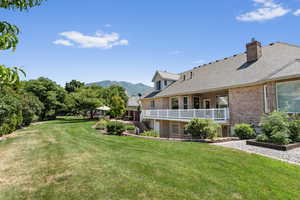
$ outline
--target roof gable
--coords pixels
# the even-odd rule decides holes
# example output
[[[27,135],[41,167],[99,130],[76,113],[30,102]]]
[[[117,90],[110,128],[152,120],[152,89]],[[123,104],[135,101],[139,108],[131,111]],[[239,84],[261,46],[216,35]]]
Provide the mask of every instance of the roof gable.
[[[152,80],[153,83],[157,78],[158,77],[162,79],[163,80],[168,80],[175,81],[179,80],[180,75],[179,77],[179,75],[166,72],[164,72],[156,71],[156,72]]]

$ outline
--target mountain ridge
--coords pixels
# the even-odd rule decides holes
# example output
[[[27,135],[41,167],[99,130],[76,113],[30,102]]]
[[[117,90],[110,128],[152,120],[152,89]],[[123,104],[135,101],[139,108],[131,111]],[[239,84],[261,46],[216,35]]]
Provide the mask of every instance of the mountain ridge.
[[[128,96],[138,96],[139,93],[144,94],[151,89],[153,88],[149,86],[142,83],[133,83],[126,81],[116,81],[108,80],[104,80],[102,81],[94,82],[86,84],[87,85],[98,85],[102,87],[109,87],[112,85],[119,85],[125,88],[127,92]]]

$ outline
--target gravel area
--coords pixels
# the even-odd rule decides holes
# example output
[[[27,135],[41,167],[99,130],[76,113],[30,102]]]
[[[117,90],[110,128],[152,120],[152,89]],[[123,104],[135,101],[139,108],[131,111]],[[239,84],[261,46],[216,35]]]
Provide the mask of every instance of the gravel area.
[[[291,163],[295,164],[300,165],[300,148],[287,151],[282,151],[270,149],[268,148],[260,147],[249,145],[246,144],[246,141],[232,141],[228,142],[221,143],[211,144],[214,145],[232,148],[237,149],[251,153],[253,153],[272,158]]]

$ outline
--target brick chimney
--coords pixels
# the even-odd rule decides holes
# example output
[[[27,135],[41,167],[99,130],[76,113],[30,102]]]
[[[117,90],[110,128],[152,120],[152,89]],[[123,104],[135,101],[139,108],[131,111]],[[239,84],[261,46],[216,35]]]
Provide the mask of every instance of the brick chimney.
[[[253,38],[251,42],[246,45],[247,52],[246,50],[247,56],[247,62],[249,63],[257,61],[262,55],[262,50],[261,43],[257,41]]]

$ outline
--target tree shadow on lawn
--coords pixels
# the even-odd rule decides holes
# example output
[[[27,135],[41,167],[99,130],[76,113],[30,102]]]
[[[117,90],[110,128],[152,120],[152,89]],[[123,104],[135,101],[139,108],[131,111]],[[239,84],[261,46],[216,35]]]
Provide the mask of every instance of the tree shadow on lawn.
[[[59,118],[58,118],[54,121],[57,121],[54,123],[58,124],[62,124],[73,123],[77,123],[90,122],[97,121],[97,119],[92,119],[86,118],[82,119],[76,118],[65,118],[61,117]]]

